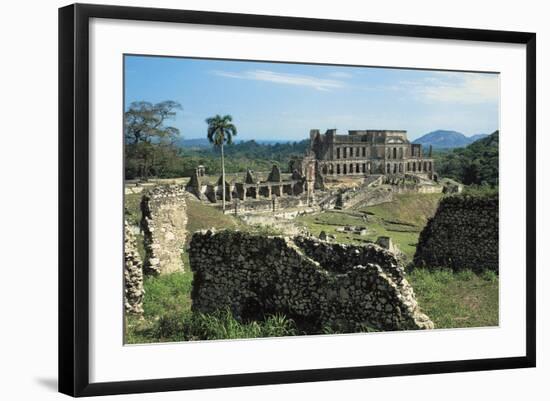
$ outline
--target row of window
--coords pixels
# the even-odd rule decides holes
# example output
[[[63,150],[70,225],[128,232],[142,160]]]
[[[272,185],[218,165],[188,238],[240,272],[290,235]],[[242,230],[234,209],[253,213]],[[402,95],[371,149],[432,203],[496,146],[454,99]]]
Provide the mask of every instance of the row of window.
[[[336,159],[352,157],[366,157],[367,152],[366,147],[341,147],[337,148],[336,149]]]
[[[395,148],[390,148],[386,150],[386,154],[387,158],[392,159],[398,159],[396,158],[402,159],[406,153],[406,152],[403,147],[402,149],[401,147],[399,148],[393,147]]]
[[[337,175],[342,174],[373,173],[371,162],[367,163],[331,164],[327,164],[322,167],[322,173],[325,174]],[[414,162],[398,163],[387,163],[384,170],[386,174],[410,172],[431,172],[433,167],[431,161],[420,161]]]
[[[337,147],[336,150],[336,159],[343,159],[357,157],[367,157],[367,147]],[[406,154],[406,148],[400,147],[396,147],[392,148],[386,148],[386,157],[390,159],[402,159]]]

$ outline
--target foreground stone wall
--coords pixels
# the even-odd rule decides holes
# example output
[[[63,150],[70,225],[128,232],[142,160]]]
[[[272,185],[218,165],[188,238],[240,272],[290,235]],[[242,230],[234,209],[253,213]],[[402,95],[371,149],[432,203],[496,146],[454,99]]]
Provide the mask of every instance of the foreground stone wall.
[[[420,234],[418,246],[414,258],[415,265],[431,267],[449,267],[455,269],[471,269],[475,270],[488,269],[498,272],[499,238],[498,196],[472,196],[454,195],[442,199],[433,218],[429,219],[427,225]]]
[[[269,314],[282,313],[291,318],[307,333],[316,333],[328,328],[345,332],[351,332],[368,328],[384,330],[420,329],[434,328],[428,317],[420,312],[412,288],[404,277],[404,272],[393,254],[375,245],[357,246],[330,243],[307,237],[284,238],[263,236],[233,231],[207,232],[194,233],[190,246],[190,261],[194,276],[192,296],[194,310],[207,313],[220,309],[229,308],[237,319],[260,319]]]
[[[163,274],[183,270],[182,252],[185,245],[187,217],[186,209],[185,192],[184,187],[177,185],[170,186],[158,186],[145,193],[141,201],[142,219],[142,225],[146,255],[144,270],[146,274]]]
[[[125,260],[124,269],[124,284],[125,282],[124,299],[125,310],[127,313],[142,314],[143,312],[143,298],[144,294],[143,281],[143,265],[139,254],[137,250],[135,235],[126,221],[125,222],[124,256]]]

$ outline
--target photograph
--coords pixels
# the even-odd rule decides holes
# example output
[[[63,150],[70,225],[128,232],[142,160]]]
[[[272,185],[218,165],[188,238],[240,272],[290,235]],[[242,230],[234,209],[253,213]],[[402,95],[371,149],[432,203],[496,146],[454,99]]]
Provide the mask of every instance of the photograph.
[[[124,97],[122,111],[124,151],[124,273],[124,344],[133,344],[421,330],[461,329],[499,326],[499,167],[500,73],[489,71],[459,71],[369,66],[292,63],[280,61],[215,59],[129,54],[123,55]]]

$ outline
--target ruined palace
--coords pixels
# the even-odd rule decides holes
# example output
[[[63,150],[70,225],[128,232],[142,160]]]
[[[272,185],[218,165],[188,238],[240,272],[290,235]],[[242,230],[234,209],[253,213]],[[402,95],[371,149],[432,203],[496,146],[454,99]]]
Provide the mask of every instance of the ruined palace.
[[[336,129],[328,129],[324,135],[318,129],[311,129],[310,134],[310,155],[316,159],[318,173],[322,176],[333,176],[366,175],[411,174],[418,175],[424,178],[435,179],[434,166],[430,151],[425,157],[421,144],[413,144],[407,138],[407,132],[402,130],[350,130],[347,135],[337,134]]]
[[[227,202],[234,205],[235,209],[255,203],[255,209],[276,210],[278,201],[281,208],[316,205],[324,207],[335,203],[335,195],[330,190],[330,184],[344,182],[349,178],[361,181],[362,188],[369,191],[372,186],[388,185],[396,192],[407,190],[430,192],[443,190],[436,182],[437,180],[430,148],[425,156],[421,144],[413,144],[408,140],[406,131],[398,130],[350,130],[347,135],[337,134],[336,129],[330,129],[324,134],[314,128],[310,132],[310,146],[304,156],[290,161],[287,172],[282,172],[278,165],[274,165],[271,172],[255,172],[248,170],[244,173],[227,175],[224,185],[221,177],[207,177],[203,166],[198,166],[194,174],[186,186],[187,190],[202,200],[216,203],[222,199],[223,190]],[[374,196],[372,191],[368,193],[369,199]],[[340,196],[346,188],[340,187]],[[354,195],[358,194],[355,183]]]

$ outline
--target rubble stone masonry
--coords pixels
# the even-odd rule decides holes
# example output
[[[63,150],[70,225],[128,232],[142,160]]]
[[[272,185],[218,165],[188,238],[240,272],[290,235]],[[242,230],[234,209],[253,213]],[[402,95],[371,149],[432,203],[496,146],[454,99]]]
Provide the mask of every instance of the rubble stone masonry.
[[[454,195],[442,199],[434,216],[430,219],[420,235],[418,244],[414,259],[414,265],[434,268],[449,267],[456,270],[463,269],[481,270],[488,269],[498,272],[499,258],[499,200],[498,195],[488,196]]]
[[[274,237],[234,231],[203,231],[194,233],[190,246],[190,261],[194,276],[192,298],[194,310],[206,313],[221,309],[229,309],[238,320],[260,319],[273,313],[283,313],[311,333],[326,332],[327,329],[342,332],[352,332],[371,329],[388,330],[429,329],[434,327],[430,319],[420,311],[412,288],[404,277],[404,270],[392,253],[376,245],[356,246],[331,243],[308,237]]]
[[[144,269],[145,274],[164,274],[183,270],[182,252],[185,245],[187,217],[185,195],[185,189],[177,184],[169,186],[158,186],[144,194],[141,202],[142,216],[142,224],[146,254]]]
[[[134,235],[127,222],[125,220],[125,239],[124,256],[125,260],[124,269],[124,281],[125,285],[124,294],[124,301],[125,309],[126,313],[143,314],[143,305],[142,307],[144,293],[143,282],[143,265],[136,246],[136,240]]]

